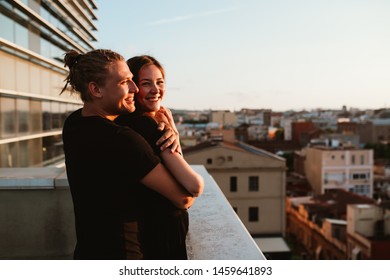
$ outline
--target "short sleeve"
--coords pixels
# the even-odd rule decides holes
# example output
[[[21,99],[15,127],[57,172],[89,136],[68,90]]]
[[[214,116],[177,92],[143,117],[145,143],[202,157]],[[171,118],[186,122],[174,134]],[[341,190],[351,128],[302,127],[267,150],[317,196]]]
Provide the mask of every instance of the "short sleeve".
[[[118,130],[119,137],[117,137],[119,152],[123,158],[123,164],[121,165],[123,168],[123,172],[127,173],[132,175],[134,180],[139,180],[146,176],[146,175],[160,163],[160,160],[146,140],[136,132],[130,128],[123,127]]]
[[[154,119],[148,116],[142,116],[132,117],[129,115],[122,115],[116,120],[117,124],[132,128],[136,132],[140,134],[149,144],[157,155],[158,155],[162,152],[156,144],[157,140],[162,136],[164,132],[157,129],[158,125]]]

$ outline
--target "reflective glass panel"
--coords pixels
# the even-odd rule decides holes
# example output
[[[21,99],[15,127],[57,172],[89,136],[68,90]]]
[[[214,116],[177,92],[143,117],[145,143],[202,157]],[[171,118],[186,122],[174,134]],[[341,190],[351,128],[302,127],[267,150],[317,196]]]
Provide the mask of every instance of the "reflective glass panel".
[[[16,113],[15,99],[13,98],[4,97],[0,97],[0,138],[5,138],[14,137],[16,136],[16,132],[15,111]]]
[[[24,134],[29,132],[29,126],[30,128],[29,121],[29,100],[25,99],[18,99],[16,100],[17,106],[17,110],[18,130],[18,134]]]
[[[43,101],[42,104],[42,122],[43,130],[46,131],[51,130],[52,126],[51,113],[51,103],[48,101]]]

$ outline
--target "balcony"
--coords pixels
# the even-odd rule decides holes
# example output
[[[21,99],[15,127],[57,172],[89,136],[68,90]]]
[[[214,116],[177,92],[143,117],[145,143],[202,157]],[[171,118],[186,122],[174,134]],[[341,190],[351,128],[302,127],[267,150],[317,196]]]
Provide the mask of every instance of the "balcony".
[[[44,168],[0,168],[0,259],[71,259],[75,243],[73,207],[67,179],[64,168],[48,167]],[[190,226],[187,241],[189,259],[196,260],[257,260],[266,259],[232,208],[216,183],[203,166],[195,165],[191,166],[205,179],[205,190],[201,197],[197,199],[189,211],[190,215]]]

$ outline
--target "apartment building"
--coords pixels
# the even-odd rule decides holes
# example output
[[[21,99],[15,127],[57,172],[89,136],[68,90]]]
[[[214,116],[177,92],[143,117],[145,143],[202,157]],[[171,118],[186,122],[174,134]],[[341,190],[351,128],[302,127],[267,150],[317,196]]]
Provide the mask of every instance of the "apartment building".
[[[371,204],[359,204],[355,205],[348,205],[347,212],[347,254],[349,259],[390,259],[390,209]]]
[[[46,166],[60,160],[63,156],[61,133],[63,121],[68,114],[81,106],[81,101],[67,92],[59,95],[64,84],[64,80],[67,74],[67,69],[63,67],[63,56],[65,52],[71,49],[84,52],[94,49],[93,42],[97,40],[94,35],[97,6],[93,0],[77,0],[73,1],[65,0],[52,1],[48,0],[5,0],[0,2],[0,150],[0,167],[19,167]]]
[[[211,111],[211,114],[210,121],[214,123],[218,123],[221,127],[230,127],[237,126],[237,117],[235,113],[227,110],[225,110],[220,111]]]
[[[296,122],[291,122],[292,141],[297,144],[298,144],[302,147],[304,147],[309,143],[311,139],[316,138],[320,135],[320,130],[315,126],[313,122],[305,121],[300,121]]]
[[[373,154],[373,150],[367,149],[360,149],[352,147],[341,147],[315,146],[305,148],[303,154],[305,155],[304,164],[304,172],[315,194],[323,194],[332,189],[342,189],[353,192],[357,194],[369,197],[373,197],[373,167],[374,163]]]
[[[390,141],[390,117],[385,119],[372,119],[368,121],[361,123],[357,123],[357,133],[359,134],[362,143],[366,144],[389,143]]]
[[[350,192],[340,189],[334,189],[325,194],[302,197],[288,197],[286,200],[286,235],[291,242],[295,243],[297,248],[301,248],[299,253],[305,258],[310,259],[337,259],[341,260],[350,259],[383,259],[390,258],[389,252],[390,240],[388,231],[382,235],[382,240],[373,237],[375,235],[364,234],[362,230],[371,231],[374,229],[375,221],[380,220],[380,216],[367,218],[374,213],[362,213],[359,211],[351,212],[351,209],[362,209],[364,204],[367,209],[375,206],[375,201],[367,197],[360,196]],[[371,246],[376,249],[376,253],[372,254],[368,249]],[[376,244],[382,244],[384,246],[382,250]],[[363,252],[368,254],[363,256]]]
[[[210,174],[215,180],[230,203],[248,230],[253,235],[283,235],[285,226],[285,188],[286,166],[285,159],[265,151],[240,142],[232,142],[222,141],[220,142],[205,142],[184,150],[184,154],[187,161],[191,164],[199,164],[204,165]]]

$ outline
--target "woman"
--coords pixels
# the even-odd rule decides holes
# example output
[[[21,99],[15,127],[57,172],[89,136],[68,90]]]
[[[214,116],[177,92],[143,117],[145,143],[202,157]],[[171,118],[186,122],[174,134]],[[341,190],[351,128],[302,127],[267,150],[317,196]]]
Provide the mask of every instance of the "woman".
[[[119,126],[113,122],[121,114],[135,111],[134,97],[139,90],[132,80],[133,76],[122,56],[110,50],[99,49],[83,54],[71,50],[65,54],[65,65],[70,68],[63,91],[70,85],[71,89],[79,93],[83,104],[83,108],[74,112],[66,119],[63,129],[63,137],[67,175],[72,196],[74,207],[77,243],[74,254],[74,259],[144,259],[143,247],[140,228],[144,217],[142,210],[145,206],[154,207],[153,203],[142,197],[149,190],[160,194],[180,209],[186,209],[192,205],[195,198],[186,191],[163,165],[150,146],[140,135],[130,128]],[[171,144],[170,137],[165,144]],[[164,135],[163,140],[170,135]]]
[[[152,145],[153,145],[160,135],[156,129],[157,122],[166,117],[178,135],[170,110],[162,109],[161,102],[165,93],[165,71],[159,62],[151,56],[144,55],[131,58],[127,62],[131,71],[134,75],[133,80],[139,89],[139,93],[135,96],[136,110],[135,114],[128,114],[119,116],[115,121],[119,124],[129,126],[139,133]],[[143,243],[148,245],[145,251],[145,257],[153,259],[187,259],[186,246],[185,240],[188,230],[189,220],[187,210],[179,209],[175,207],[172,203],[157,193],[154,197],[154,203],[156,207],[148,209],[147,213],[149,217],[144,225],[147,233],[142,235],[148,239]],[[155,148],[155,153],[159,155],[164,165],[181,185],[193,196],[199,196],[203,190],[203,179],[190,167],[181,154],[180,144],[172,145],[171,150],[162,151]],[[153,249],[158,247],[158,251]],[[154,223],[150,223],[153,219]],[[158,231],[158,235],[154,234]]]

